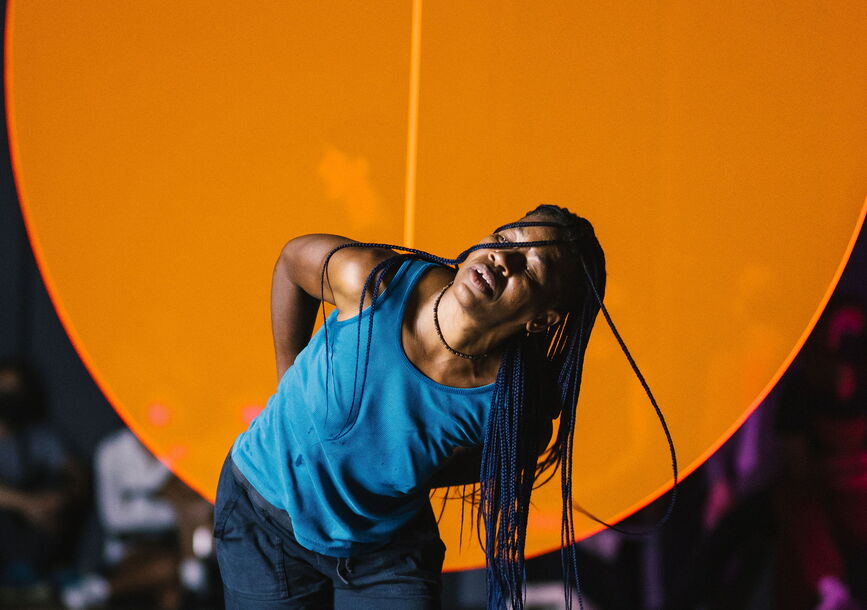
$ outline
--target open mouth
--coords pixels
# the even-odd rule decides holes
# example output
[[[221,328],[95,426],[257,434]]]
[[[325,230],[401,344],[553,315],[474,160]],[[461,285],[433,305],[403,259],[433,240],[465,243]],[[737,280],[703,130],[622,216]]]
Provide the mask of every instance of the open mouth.
[[[470,279],[483,293],[490,297],[493,297],[495,293],[495,287],[496,285],[491,271],[485,267],[480,265],[481,266],[475,266],[470,269]]]

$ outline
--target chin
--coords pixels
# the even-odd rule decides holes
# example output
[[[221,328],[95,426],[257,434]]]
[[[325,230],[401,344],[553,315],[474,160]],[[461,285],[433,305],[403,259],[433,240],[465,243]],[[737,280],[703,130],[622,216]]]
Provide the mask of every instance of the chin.
[[[462,308],[469,311],[482,309],[489,300],[479,293],[475,287],[471,284],[472,280],[467,275],[456,280],[453,286],[455,298]]]

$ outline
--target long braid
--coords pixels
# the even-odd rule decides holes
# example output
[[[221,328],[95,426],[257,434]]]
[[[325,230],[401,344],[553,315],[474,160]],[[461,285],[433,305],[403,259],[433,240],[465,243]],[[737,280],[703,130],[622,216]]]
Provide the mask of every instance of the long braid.
[[[419,250],[382,243],[349,243],[336,247],[326,256],[321,275],[321,297],[323,302],[328,263],[335,252],[348,247],[385,248],[405,252],[382,261],[368,275],[360,297],[356,355],[361,356],[360,320],[366,295],[370,294],[370,313],[360,388],[353,388],[353,398],[344,426],[337,436],[345,435],[354,424],[361,403],[370,352],[376,301],[383,278],[393,266],[409,257],[455,268],[471,253],[480,249],[506,249],[556,245],[569,248],[584,274],[561,322],[547,332],[515,336],[506,346],[498,369],[484,440],[477,497],[475,484],[469,500],[479,522],[478,534],[486,553],[488,608],[524,608],[524,552],[531,492],[538,477],[544,485],[560,467],[563,507],[561,549],[566,605],[571,608],[570,584],[574,584],[582,610],[583,604],[577,565],[572,485],[575,415],[588,339],[600,308],[651,401],[660,420],[670,448],[675,485],[668,510],[656,529],[670,516],[676,496],[677,468],[674,447],[664,417],[602,303],[605,287],[605,258],[589,222],[558,206],[542,205],[527,213],[553,217],[557,222],[518,222],[500,227],[497,231],[520,226],[553,226],[565,235],[560,239],[524,242],[475,244],[451,260]],[[561,418],[555,443],[537,460],[536,450],[543,418]],[[579,508],[580,512],[608,527],[621,531]],[[326,322],[324,329],[327,361],[329,347]],[[481,541],[481,524],[485,530],[485,541]],[[326,387],[329,378],[326,362]]]

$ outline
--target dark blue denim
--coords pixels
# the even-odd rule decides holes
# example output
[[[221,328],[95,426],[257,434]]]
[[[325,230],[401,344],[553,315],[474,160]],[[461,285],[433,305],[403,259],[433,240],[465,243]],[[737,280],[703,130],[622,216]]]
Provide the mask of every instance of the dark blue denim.
[[[215,510],[214,531],[217,558],[222,576],[227,610],[302,608],[318,609],[334,608],[387,610],[392,608],[425,610],[440,608],[441,572],[445,549],[430,505],[417,517],[396,533],[394,539],[381,549],[346,558],[337,558],[310,551],[296,542],[288,514],[270,504],[255,491],[233,464],[229,455],[224,463],[218,486]]]

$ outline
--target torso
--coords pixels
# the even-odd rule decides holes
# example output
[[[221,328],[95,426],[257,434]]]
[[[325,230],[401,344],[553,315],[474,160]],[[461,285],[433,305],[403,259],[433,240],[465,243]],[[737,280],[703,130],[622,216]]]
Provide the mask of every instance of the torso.
[[[494,388],[489,385],[461,388],[438,383],[436,372],[407,356],[413,349],[414,321],[423,317],[425,307],[408,307],[411,299],[418,302],[449,281],[449,271],[412,263],[406,264],[377,309],[375,325],[369,327],[370,311],[358,320],[337,320],[335,315],[317,332],[283,377],[268,405],[236,442],[231,456],[248,481],[268,502],[290,514],[298,541],[309,549],[335,556],[352,556],[386,540],[426,502],[431,476],[445,464],[455,447],[481,446]],[[363,350],[369,336],[371,349],[364,374],[356,368],[359,344]],[[355,381],[364,379],[363,391],[356,394]],[[400,344],[409,334],[408,351]],[[416,289],[423,279],[429,287]]]

